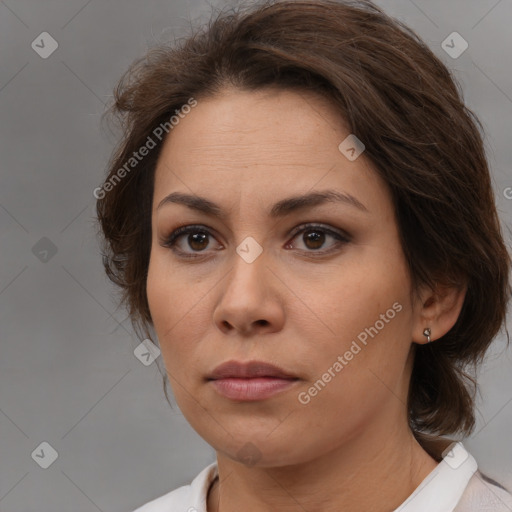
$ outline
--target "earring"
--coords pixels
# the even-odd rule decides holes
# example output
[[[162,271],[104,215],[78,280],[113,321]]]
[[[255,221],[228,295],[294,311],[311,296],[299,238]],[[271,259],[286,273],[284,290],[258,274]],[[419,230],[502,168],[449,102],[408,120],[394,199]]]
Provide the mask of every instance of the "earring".
[[[424,329],[423,334],[423,335],[427,337],[427,343],[430,343],[432,341],[430,336],[431,334],[431,329],[427,327],[427,328]]]

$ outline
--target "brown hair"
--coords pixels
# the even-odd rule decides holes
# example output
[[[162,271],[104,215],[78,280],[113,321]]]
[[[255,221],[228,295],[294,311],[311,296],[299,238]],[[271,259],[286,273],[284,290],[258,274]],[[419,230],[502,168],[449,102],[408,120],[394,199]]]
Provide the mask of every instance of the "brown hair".
[[[165,122],[190,99],[214,95],[229,85],[250,91],[273,86],[286,89],[297,88],[325,95],[349,128],[366,146],[365,154],[389,187],[394,203],[403,248],[415,289],[420,284],[468,285],[465,300],[456,325],[443,337],[430,344],[416,345],[408,402],[411,429],[421,438],[420,431],[441,434],[470,433],[474,427],[475,369],[504,322],[510,290],[509,277],[510,259],[502,238],[478,119],[463,103],[460,86],[440,60],[412,30],[385,14],[370,1],[273,1],[216,15],[208,24],[177,43],[157,45],[132,64],[114,90],[114,103],[107,113],[118,117],[125,132],[109,163],[109,171],[97,203],[97,213],[103,236],[103,261],[108,276],[122,291],[121,303],[126,305],[135,331],[147,333],[152,324],[146,293],[146,279],[151,245],[151,210],[154,170],[164,138],[118,183],[111,180],[161,123]]]

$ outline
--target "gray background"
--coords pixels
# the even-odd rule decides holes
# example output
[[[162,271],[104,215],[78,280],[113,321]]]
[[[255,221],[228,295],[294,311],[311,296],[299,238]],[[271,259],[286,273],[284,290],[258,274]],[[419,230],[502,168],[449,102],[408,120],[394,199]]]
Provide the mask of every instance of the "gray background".
[[[95,234],[93,189],[99,185],[116,137],[100,126],[100,116],[117,80],[133,59],[159,40],[184,34],[190,23],[206,19],[211,6],[199,0],[66,0],[0,0],[0,224],[1,228],[0,313],[0,512],[128,511],[187,482],[215,458],[213,450],[189,427],[177,408],[169,409],[161,387],[162,359],[146,367],[133,354],[140,341],[134,335],[124,312],[116,307],[114,290],[104,275]],[[461,81],[467,103],[484,122],[498,208],[503,222],[510,226],[512,211],[512,170],[512,110],[511,37],[512,0],[431,1],[383,0],[377,3],[417,31]],[[476,434],[464,442],[479,462],[481,469],[508,485],[512,485],[512,361],[503,336],[499,336],[482,372]],[[447,55],[440,44],[455,30],[469,42],[469,49],[456,60]],[[50,33],[60,46],[51,56],[43,60],[30,45],[44,30]],[[44,441],[59,452],[56,461],[43,470],[31,455]],[[212,5],[227,5],[220,0]]]

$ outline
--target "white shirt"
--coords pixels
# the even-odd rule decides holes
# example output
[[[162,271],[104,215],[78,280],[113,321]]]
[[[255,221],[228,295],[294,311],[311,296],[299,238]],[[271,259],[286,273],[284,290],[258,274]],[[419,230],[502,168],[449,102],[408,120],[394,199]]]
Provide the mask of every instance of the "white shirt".
[[[443,459],[415,490],[394,512],[512,512],[512,495],[499,485],[480,473],[475,460],[465,449],[461,443],[456,443]],[[213,463],[202,470],[189,485],[183,486],[149,502],[133,512],[206,512],[207,494],[211,484],[218,475],[217,463]]]

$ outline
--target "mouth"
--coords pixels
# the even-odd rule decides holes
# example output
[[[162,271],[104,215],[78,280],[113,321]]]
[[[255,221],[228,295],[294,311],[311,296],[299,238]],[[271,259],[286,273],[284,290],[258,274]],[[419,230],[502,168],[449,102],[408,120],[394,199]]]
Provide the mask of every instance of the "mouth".
[[[221,395],[232,400],[243,401],[254,401],[263,400],[271,397],[288,389],[300,380],[298,377],[274,365],[265,362],[253,361],[246,363],[234,361],[229,361],[217,367],[207,378],[216,391]]]

